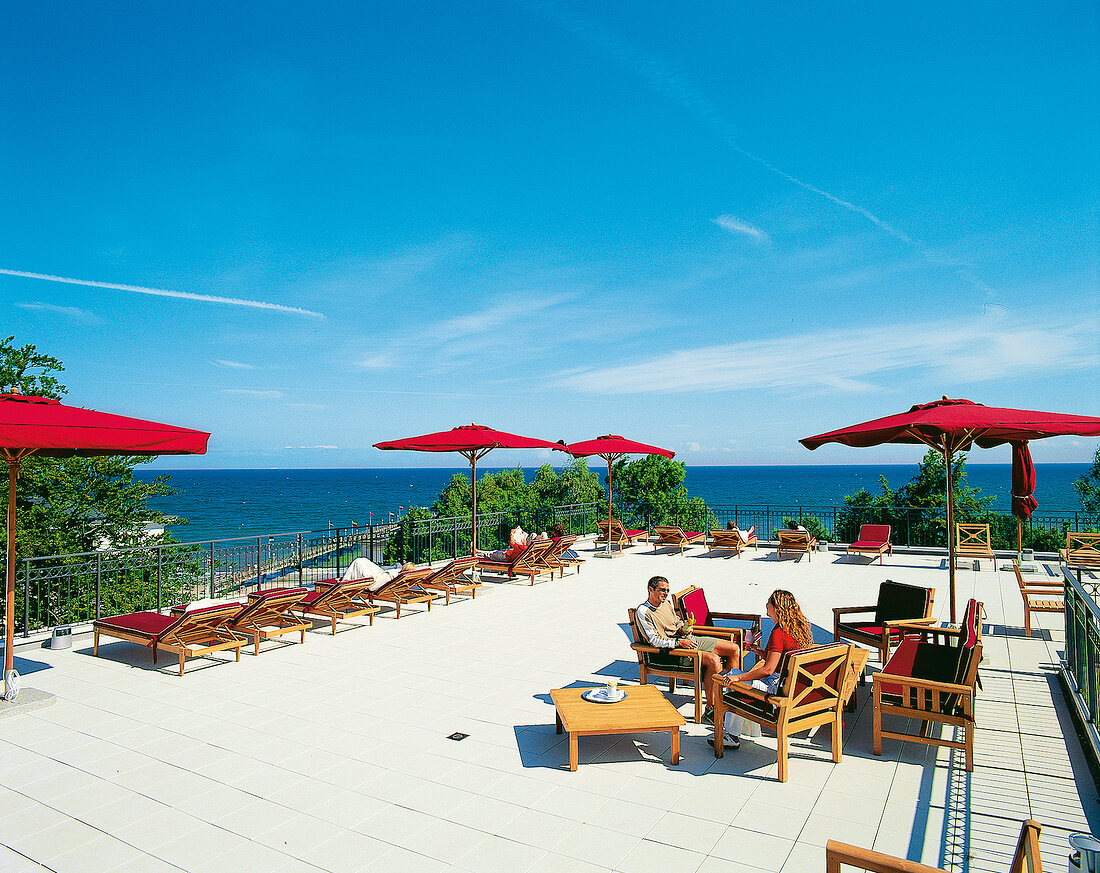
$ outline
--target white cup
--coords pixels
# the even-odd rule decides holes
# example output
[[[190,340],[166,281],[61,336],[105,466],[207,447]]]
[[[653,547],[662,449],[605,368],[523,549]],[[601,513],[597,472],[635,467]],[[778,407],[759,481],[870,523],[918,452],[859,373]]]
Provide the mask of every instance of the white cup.
[[[617,697],[618,693],[618,680],[613,678],[605,681],[605,693],[607,697],[612,698]]]

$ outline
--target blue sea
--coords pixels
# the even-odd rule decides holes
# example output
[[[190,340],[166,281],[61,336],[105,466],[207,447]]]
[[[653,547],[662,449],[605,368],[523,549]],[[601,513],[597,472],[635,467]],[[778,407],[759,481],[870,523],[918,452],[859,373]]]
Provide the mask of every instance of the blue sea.
[[[157,471],[139,468],[134,475],[146,481],[163,472],[179,494],[150,501],[152,508],[190,521],[188,525],[171,527],[172,535],[183,542],[275,533],[317,530],[386,521],[413,506],[429,506],[455,473],[469,474],[469,468],[287,469],[253,469]],[[844,496],[864,487],[877,494],[881,475],[896,489],[908,482],[918,472],[915,465],[687,467],[685,484],[690,494],[704,498],[711,506],[790,505],[821,507],[842,505]],[[1081,509],[1072,483],[1090,469],[1090,464],[1037,464],[1037,498],[1042,511]],[[1010,509],[1010,465],[967,464],[968,484],[995,498],[994,509]],[[535,470],[524,470],[530,481]]]

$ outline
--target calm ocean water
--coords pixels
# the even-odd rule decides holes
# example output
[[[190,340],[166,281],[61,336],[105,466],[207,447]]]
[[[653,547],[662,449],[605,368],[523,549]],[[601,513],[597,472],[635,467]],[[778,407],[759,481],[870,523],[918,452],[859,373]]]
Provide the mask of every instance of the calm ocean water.
[[[468,468],[257,470],[166,471],[179,494],[150,502],[153,508],[191,521],[188,525],[171,528],[176,539],[189,541],[271,533],[327,529],[330,523],[341,527],[359,524],[382,521],[412,505],[429,506],[454,473],[470,474]],[[885,476],[892,488],[900,488],[918,472],[915,465],[833,466],[687,467],[685,483],[690,495],[703,497],[712,506],[767,504],[830,506],[842,504],[844,496],[864,487],[876,494],[880,476]],[[1041,511],[1080,509],[1073,482],[1089,470],[1090,464],[1037,464],[1037,497]],[[993,507],[1006,510],[1010,507],[1010,465],[967,464],[968,484],[997,499]],[[135,475],[148,481],[158,472],[140,468]],[[535,470],[525,470],[529,481]]]

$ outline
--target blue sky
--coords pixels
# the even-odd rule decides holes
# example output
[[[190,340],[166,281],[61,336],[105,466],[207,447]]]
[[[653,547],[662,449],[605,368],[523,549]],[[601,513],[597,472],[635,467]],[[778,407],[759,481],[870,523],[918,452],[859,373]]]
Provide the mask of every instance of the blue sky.
[[[69,402],[212,431],[208,456],[158,461],[161,467],[455,466],[457,457],[376,452],[373,442],[476,422],[529,435],[574,441],[613,432],[674,449],[687,464],[915,463],[917,448],[803,450],[796,439],[948,395],[998,405],[1100,414],[1100,112],[1100,13],[1095,3],[831,4],[576,2],[15,4],[0,37],[0,197],[0,330],[64,360]],[[1036,461],[1090,461],[1098,442],[1060,438],[1033,446]],[[499,452],[492,464],[539,463],[541,455]],[[1009,462],[1008,449],[974,454],[972,462]]]

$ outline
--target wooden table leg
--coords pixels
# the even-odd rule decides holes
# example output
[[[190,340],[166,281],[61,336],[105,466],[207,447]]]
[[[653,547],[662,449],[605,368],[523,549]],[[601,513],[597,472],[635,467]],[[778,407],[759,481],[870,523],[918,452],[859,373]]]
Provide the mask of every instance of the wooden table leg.
[[[555,709],[556,723],[556,733],[561,734],[563,730],[563,727],[560,715]]]
[[[574,732],[569,734],[569,744],[570,770],[575,772],[578,768],[578,760],[579,756],[578,743],[578,734]]]
[[[680,735],[679,728],[675,726],[671,730],[671,764],[676,765],[679,763],[680,755]]]

